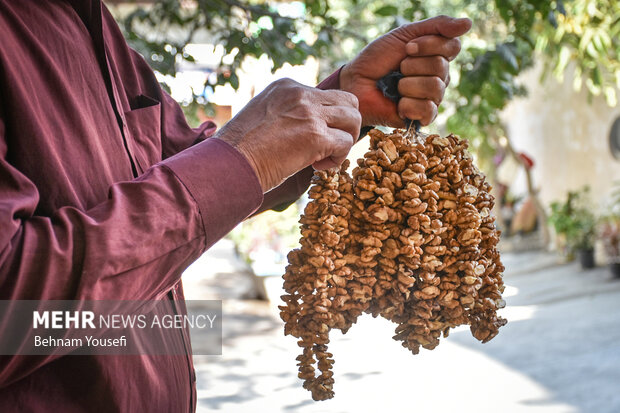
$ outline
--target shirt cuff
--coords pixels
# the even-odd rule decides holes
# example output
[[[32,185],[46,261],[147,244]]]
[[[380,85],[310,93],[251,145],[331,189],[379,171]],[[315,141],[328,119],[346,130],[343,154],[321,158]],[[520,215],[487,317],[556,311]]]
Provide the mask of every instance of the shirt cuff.
[[[339,79],[340,73],[342,69],[345,66],[342,66],[336,71],[317,85],[317,88],[324,90],[335,89],[340,89],[340,84]]]
[[[261,204],[263,200],[263,192],[259,181],[253,169],[244,156],[226,142],[219,139],[211,138],[182,151],[160,163],[170,169],[189,191],[198,205],[204,228],[207,248],[223,237],[239,223],[252,214]]]

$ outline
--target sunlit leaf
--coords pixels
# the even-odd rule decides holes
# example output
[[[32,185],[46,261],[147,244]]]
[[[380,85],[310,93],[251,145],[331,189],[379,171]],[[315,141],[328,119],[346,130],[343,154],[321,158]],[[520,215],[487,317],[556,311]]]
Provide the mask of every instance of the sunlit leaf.
[[[556,66],[554,70],[554,74],[558,79],[562,79],[564,72],[572,54],[570,49],[566,46],[562,46],[559,55]]]
[[[374,11],[375,14],[381,16],[393,16],[397,14],[399,9],[395,6],[391,5],[386,5],[381,7],[380,7]]]
[[[607,104],[611,107],[615,107],[617,105],[617,101],[616,92],[614,88],[610,86],[608,86],[604,88],[604,93]]]

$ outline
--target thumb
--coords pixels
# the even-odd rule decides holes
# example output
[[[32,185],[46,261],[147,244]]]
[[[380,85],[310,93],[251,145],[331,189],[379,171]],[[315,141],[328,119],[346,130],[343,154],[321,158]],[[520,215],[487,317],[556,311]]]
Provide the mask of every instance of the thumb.
[[[449,38],[459,37],[469,31],[472,25],[472,21],[467,18],[454,18],[443,15],[439,16],[416,22],[403,25],[395,30],[396,34],[404,37],[406,42],[418,37],[429,35],[440,35]]]

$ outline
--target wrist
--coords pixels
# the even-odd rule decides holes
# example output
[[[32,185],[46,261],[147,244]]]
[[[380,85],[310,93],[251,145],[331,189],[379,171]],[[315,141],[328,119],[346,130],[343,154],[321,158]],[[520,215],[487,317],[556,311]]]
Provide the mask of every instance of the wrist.
[[[238,145],[234,147],[246,160],[253,170],[260,184],[261,188],[264,194],[266,191],[266,180],[262,173],[261,174],[261,169],[253,156],[251,151],[247,151],[243,145]]]
[[[218,139],[228,144],[244,158],[253,171],[261,187],[263,193],[265,192],[266,180],[264,176],[262,176],[261,169],[251,151],[246,149],[241,139],[239,139],[240,133],[224,133],[229,131],[226,124],[212,139]]]

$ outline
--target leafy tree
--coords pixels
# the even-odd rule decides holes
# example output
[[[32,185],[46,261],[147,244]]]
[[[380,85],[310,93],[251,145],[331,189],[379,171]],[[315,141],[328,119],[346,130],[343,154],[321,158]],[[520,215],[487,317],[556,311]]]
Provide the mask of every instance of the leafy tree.
[[[179,60],[194,61],[184,46],[194,40],[198,34],[206,31],[211,42],[223,46],[228,60],[221,60],[215,81],[207,87],[229,83],[235,89],[239,81],[236,71],[247,56],[259,57],[265,53],[273,62],[273,71],[286,63],[301,64],[310,56],[323,58],[327,72],[349,60],[368,40],[403,23],[436,14],[466,15],[474,20],[473,32],[465,39],[464,49],[454,68],[456,86],[447,102],[452,102],[454,114],[449,118],[448,129],[472,138],[481,155],[493,152],[491,137],[504,135],[498,113],[516,96],[524,95],[526,91],[518,82],[518,75],[533,65],[536,57],[544,57],[544,75],[551,74],[562,80],[570,63],[574,64],[574,84],[577,89],[584,83],[591,95],[604,94],[610,106],[616,103],[615,86],[620,84],[620,64],[618,58],[620,51],[620,3],[616,0],[502,0],[486,1],[438,0],[401,2],[394,0],[307,0],[289,3],[257,0],[161,0],[148,7],[138,7],[121,21],[129,42],[145,55],[155,70],[165,75],[175,75]]]
[[[251,56],[257,58],[265,54],[272,60],[274,71],[286,63],[294,65],[304,63],[308,57],[325,55],[331,44],[350,38],[365,42],[365,38],[355,31],[340,26],[338,20],[334,17],[328,0],[308,0],[304,2],[285,3],[233,0],[198,0],[194,1],[162,0],[148,6],[139,6],[126,16],[118,16],[129,44],[142,53],[156,71],[164,75],[175,76],[180,61],[194,62],[194,58],[186,49],[186,45],[195,41],[196,37],[208,37],[210,43],[222,46],[225,52],[218,67],[216,80],[204,86],[211,88],[229,83],[236,90],[239,85],[239,80],[236,72],[245,58]]]

